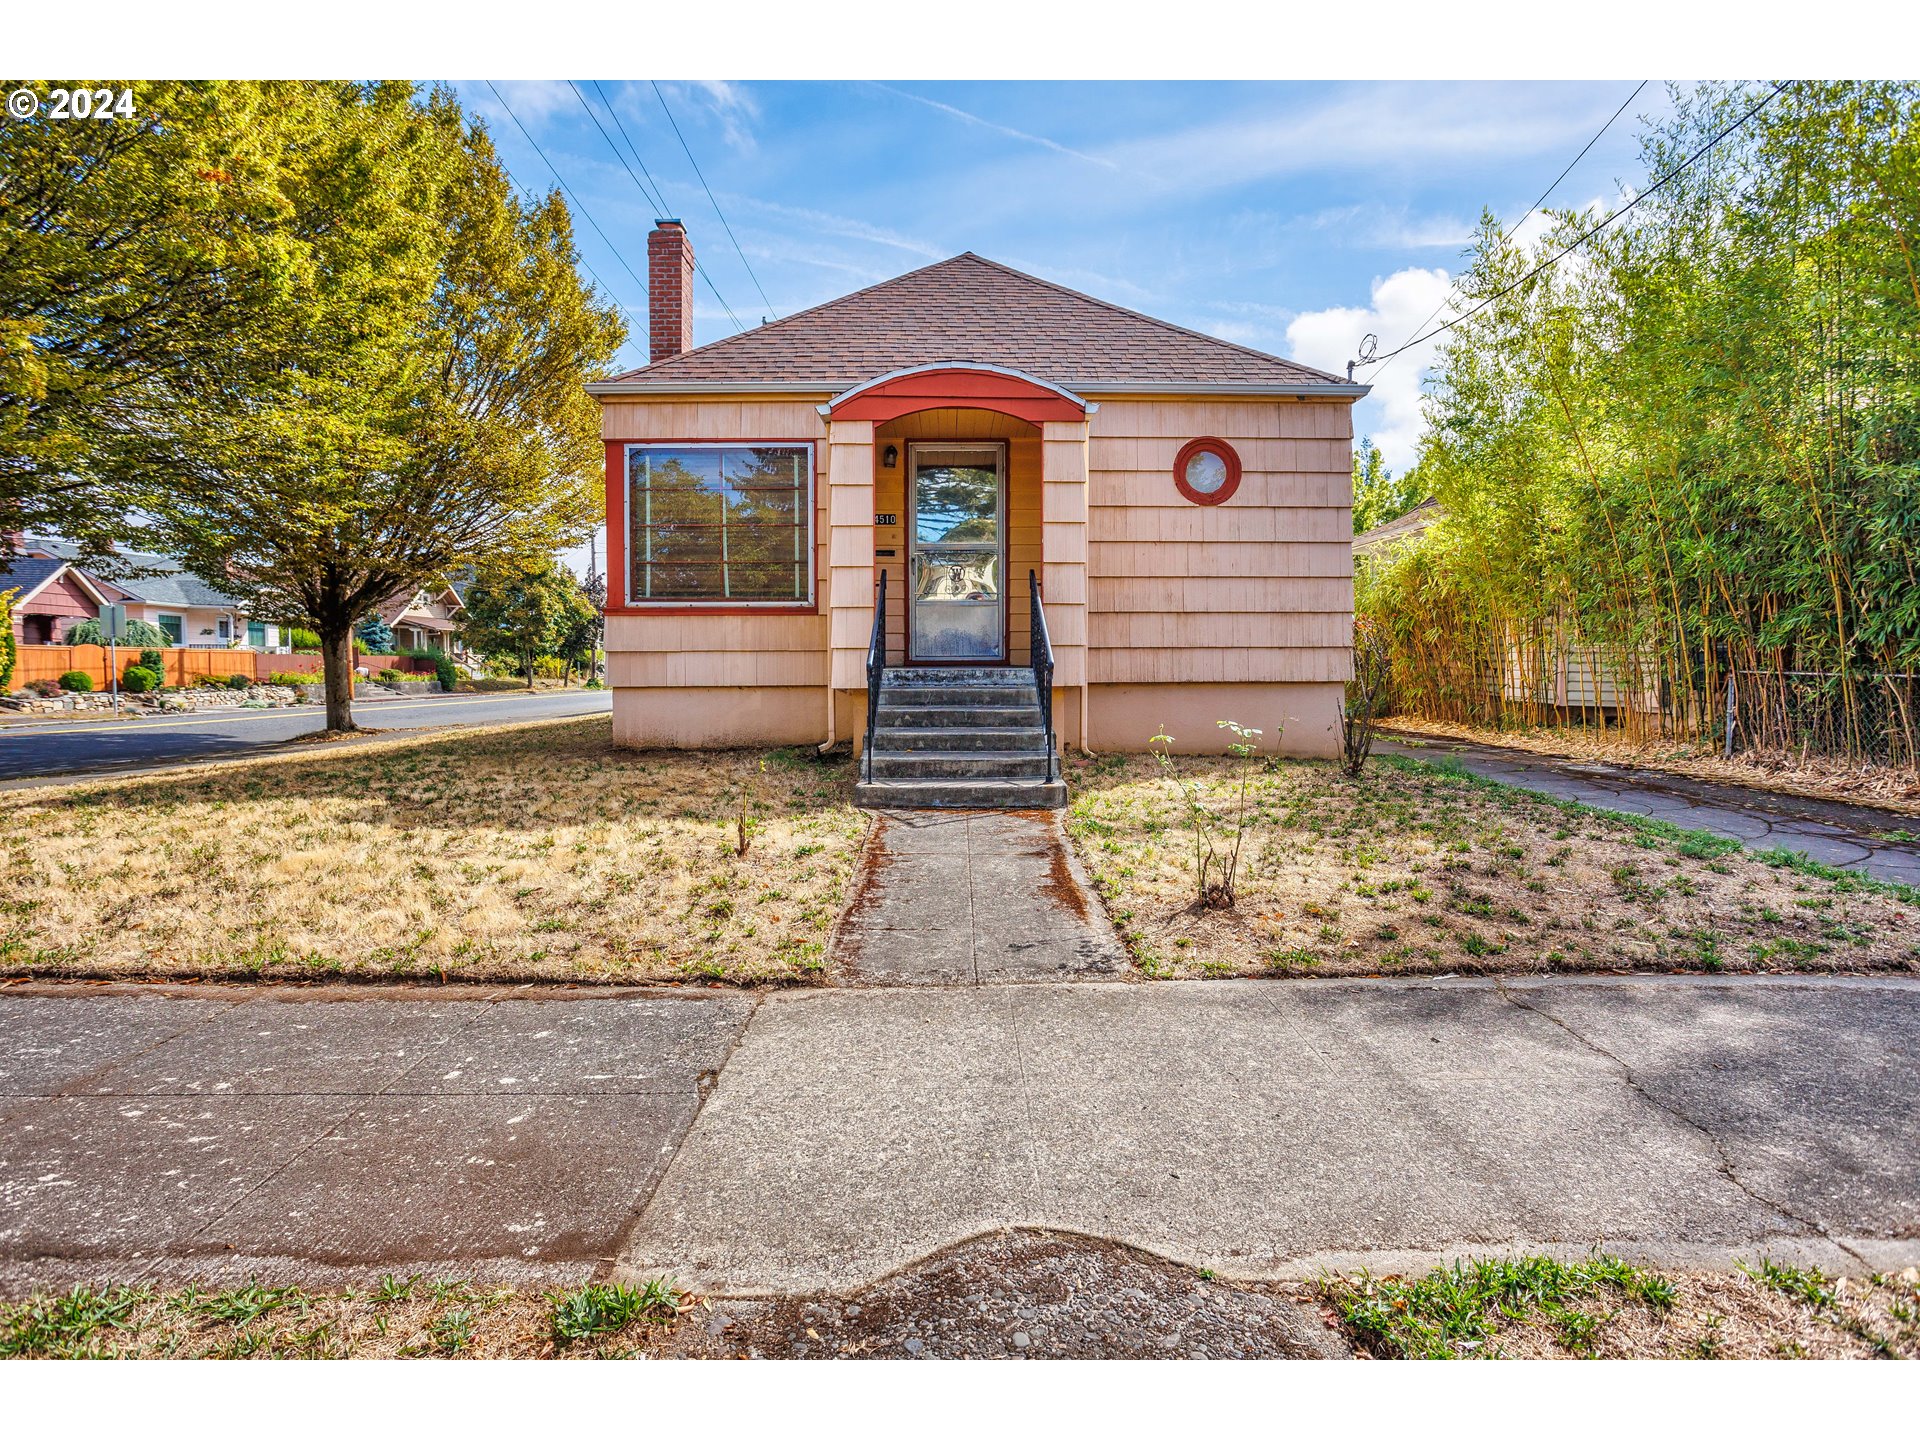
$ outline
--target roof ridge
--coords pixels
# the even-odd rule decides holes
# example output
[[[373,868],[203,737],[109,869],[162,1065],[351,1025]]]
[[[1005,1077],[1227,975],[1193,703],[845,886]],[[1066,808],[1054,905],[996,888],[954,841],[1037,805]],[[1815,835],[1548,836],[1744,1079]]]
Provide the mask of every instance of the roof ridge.
[[[1000,271],[1132,318],[1145,321],[1164,329],[1268,361],[1292,366],[1321,377],[1332,383],[1343,383],[1338,376],[1300,362],[1207,334],[1072,288],[969,251],[955,258],[970,258]]]
[[[709,352],[749,337],[762,335],[821,311],[971,256],[978,261],[985,259],[970,252],[962,252],[891,277],[854,291],[834,297],[760,326],[742,330],[626,372],[609,377],[608,381],[620,381],[635,378],[657,367],[673,364],[684,357]]]

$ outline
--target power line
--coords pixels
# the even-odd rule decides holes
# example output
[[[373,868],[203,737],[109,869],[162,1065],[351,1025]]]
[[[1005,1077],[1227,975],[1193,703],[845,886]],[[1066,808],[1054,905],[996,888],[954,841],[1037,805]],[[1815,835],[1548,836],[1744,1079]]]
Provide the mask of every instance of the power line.
[[[593,82],[597,91],[646,179],[651,184],[652,190],[627,166],[624,158],[577,87],[569,80],[570,86],[596,126],[643,196],[655,209],[656,216],[665,218],[667,211],[663,189],[654,180],[624,127],[615,108],[598,81]],[[695,259],[694,269],[706,283],[709,290],[733,323],[736,332],[744,331],[744,327],[731,307],[718,290],[711,277]]]
[[[697,177],[700,181],[727,234],[763,301],[777,319],[778,315],[767,296],[723,213],[674,118],[657,81],[650,81],[651,85]]]
[[[1495,301],[1510,293],[1556,263],[1665,185],[1785,91],[1789,81],[1777,85],[1739,118],[1721,130],[1691,155],[1658,178],[1654,183],[1513,282],[1483,299],[1470,309],[1434,330],[1410,340],[1387,355],[1365,363],[1384,363],[1405,350],[1447,331]]]
[[[631,318],[638,320],[642,331],[646,329],[646,317],[639,311],[619,300],[615,291],[598,274],[575,246],[575,262],[586,271],[600,292],[619,310]],[[513,175],[511,168],[502,160],[500,166],[510,182],[525,197],[531,209],[537,209],[543,202],[539,195]],[[631,331],[622,344],[638,344]]]
[[[1540,207],[1641,93],[1649,82],[1642,80],[1605,123],[1532,204],[1525,208],[1511,224],[1503,228],[1501,235],[1502,240]],[[1455,286],[1450,285],[1441,300],[1427,316],[1414,327],[1416,332],[1431,322],[1453,297]],[[1393,358],[1408,346],[1404,345],[1382,360],[1382,369],[1370,378],[1377,382]]]
[[[608,247],[616,259],[640,288],[640,294],[648,294],[646,283],[638,277],[618,249],[567,185],[557,168],[510,107],[492,81],[488,80],[487,85],[520,132],[547,166],[563,192]]]
[[[569,79],[568,84],[580,104],[608,144],[619,162],[645,198],[654,209],[656,215],[664,215],[666,208],[663,201],[655,191],[649,189],[633,171],[632,167],[628,163],[592,109],[587,103],[583,95],[576,84]],[[614,117],[617,125],[619,123],[617,113]],[[636,150],[635,157],[639,158]],[[631,141],[628,145],[631,149]],[[608,107],[611,113],[611,106]]]

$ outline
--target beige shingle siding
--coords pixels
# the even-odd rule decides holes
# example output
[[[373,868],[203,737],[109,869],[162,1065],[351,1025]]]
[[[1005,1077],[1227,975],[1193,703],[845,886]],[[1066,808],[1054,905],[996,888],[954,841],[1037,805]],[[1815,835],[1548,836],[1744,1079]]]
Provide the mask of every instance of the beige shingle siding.
[[[1091,683],[1328,682],[1346,679],[1351,618],[1350,407],[1343,403],[1168,399],[1110,400],[1091,418],[1089,660]],[[1192,505],[1174,487],[1171,465],[1181,444],[1202,434],[1226,439],[1240,456],[1244,473],[1236,493],[1220,506]]]

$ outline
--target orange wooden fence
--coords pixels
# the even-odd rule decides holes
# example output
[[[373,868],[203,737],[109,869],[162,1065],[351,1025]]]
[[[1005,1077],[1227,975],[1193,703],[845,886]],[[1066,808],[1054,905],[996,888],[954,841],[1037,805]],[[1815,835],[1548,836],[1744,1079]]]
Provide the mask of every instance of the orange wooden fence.
[[[241,649],[215,649],[171,647],[161,651],[165,662],[165,685],[190,685],[202,678],[243,674],[260,681],[276,673],[312,673],[317,679],[323,669],[319,655],[274,654]],[[34,680],[57,680],[65,673],[76,670],[89,674],[98,690],[108,688],[109,648],[95,645],[22,645],[18,646],[12,687],[18,690]],[[432,663],[399,656],[358,656],[355,665],[373,675],[387,668],[432,675]],[[141,647],[118,646],[120,668],[139,661]]]

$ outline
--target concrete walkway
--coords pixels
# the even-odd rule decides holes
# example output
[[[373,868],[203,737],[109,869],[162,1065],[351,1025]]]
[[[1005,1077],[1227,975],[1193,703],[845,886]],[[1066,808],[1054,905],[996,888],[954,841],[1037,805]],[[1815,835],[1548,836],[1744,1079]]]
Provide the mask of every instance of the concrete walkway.
[[[1430,761],[1449,758],[1473,774],[1597,807],[1655,817],[1736,840],[1753,849],[1785,848],[1834,867],[1854,869],[1888,882],[1920,885],[1920,845],[1886,839],[1888,832],[1920,833],[1920,818],[1867,807],[1728,786],[1666,773],[1569,760],[1439,737],[1420,736],[1417,743],[1382,738],[1375,747],[1381,752]]]
[[[1310,1276],[1324,1266],[1398,1268],[1491,1248],[1584,1253],[1595,1244],[1660,1263],[1718,1265],[1761,1250],[1844,1271],[1920,1260],[1920,983],[1904,980],[1676,980],[1232,982],[793,993],[766,999],[631,1236],[623,1273],[673,1272],[710,1294],[837,1289],[875,1278],[960,1238],[1005,1226],[1034,1226],[1111,1237],[1236,1278]]]
[[[1920,986],[1903,979],[1590,978],[1523,981],[1037,983],[742,993],[32,986],[0,991],[0,1294],[95,1280],[363,1283],[384,1272],[474,1275],[527,1286],[575,1283],[595,1273],[670,1273],[712,1294],[845,1290],[981,1231],[1031,1225],[1108,1236],[1233,1276],[1311,1275],[1320,1265],[1402,1267],[1468,1250],[1609,1247],[1656,1262],[1711,1265],[1761,1251],[1841,1271],[1920,1261]]]
[[[1125,949],[1093,898],[1055,812],[898,810],[878,813],[856,881],[856,893],[832,946],[833,957],[855,984],[957,985],[1109,976],[1126,970]]]

